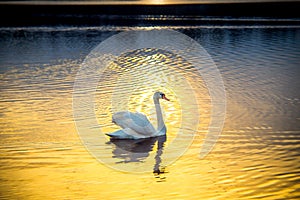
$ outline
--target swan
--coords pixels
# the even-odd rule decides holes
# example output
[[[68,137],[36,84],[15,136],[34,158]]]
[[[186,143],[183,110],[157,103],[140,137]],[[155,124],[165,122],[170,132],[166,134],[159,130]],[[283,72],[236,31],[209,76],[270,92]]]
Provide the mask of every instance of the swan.
[[[135,113],[127,111],[116,112],[112,117],[112,122],[121,127],[123,129],[110,133],[105,134],[111,137],[109,138],[116,139],[134,139],[149,138],[164,135],[166,134],[166,127],[162,115],[159,99],[163,99],[169,101],[165,94],[161,92],[154,92],[153,99],[156,111],[157,119],[157,128],[156,130],[148,119],[147,116],[142,113],[136,112]]]

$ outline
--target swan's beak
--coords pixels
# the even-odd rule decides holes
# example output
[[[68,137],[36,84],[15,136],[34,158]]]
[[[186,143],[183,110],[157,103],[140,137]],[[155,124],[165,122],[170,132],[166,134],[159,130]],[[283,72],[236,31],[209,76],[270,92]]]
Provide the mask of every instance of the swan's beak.
[[[163,99],[169,101],[170,101],[164,94],[162,98]]]

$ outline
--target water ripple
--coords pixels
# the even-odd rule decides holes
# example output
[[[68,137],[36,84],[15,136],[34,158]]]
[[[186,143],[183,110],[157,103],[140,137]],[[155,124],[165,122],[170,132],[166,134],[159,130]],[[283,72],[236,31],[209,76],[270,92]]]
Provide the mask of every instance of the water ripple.
[[[0,89],[1,93],[0,106],[0,170],[1,190],[8,191],[0,197],[6,199],[38,199],[45,198],[68,199],[139,198],[158,199],[164,197],[170,199],[297,199],[299,192],[300,107],[299,50],[299,27],[248,27],[244,26],[220,27],[187,27],[61,27],[0,28],[2,35],[0,49]],[[173,157],[172,150],[168,155],[163,152],[160,165],[161,174],[138,174],[120,173],[97,162],[84,148],[77,135],[72,113],[72,96],[74,79],[84,57],[95,45],[119,31],[132,30],[173,28],[186,34],[199,42],[209,53],[221,72],[225,85],[227,97],[227,113],[224,129],[212,152],[203,159],[199,159],[199,152],[210,122],[210,97],[205,83],[189,62],[174,54],[156,49],[141,49],[124,54],[108,67],[101,77],[95,95],[95,113],[102,130],[99,134],[118,129],[111,121],[111,114],[119,108],[137,109],[146,113],[154,121],[151,95],[153,88],[162,89],[161,85],[169,87],[167,91],[173,102],[169,104],[163,104],[168,128],[168,139],[165,145],[169,148],[176,134],[181,134],[180,142],[184,144],[192,131],[193,123],[188,119],[184,134],[178,132],[182,115],[180,106],[190,104],[185,108],[189,114],[196,108],[200,113],[200,123],[193,142],[185,154],[173,164],[165,166],[166,156]],[[98,145],[106,154],[102,155],[108,158],[115,156],[119,163],[112,159],[110,165],[121,165],[130,157],[122,151],[116,151],[116,143],[103,143]],[[153,144],[151,149],[145,152],[149,157],[140,157],[138,162],[151,162],[154,168],[157,143]],[[115,102],[117,107],[111,105],[116,90],[121,96],[132,90],[135,94],[126,102]],[[182,104],[174,94],[175,88],[186,98]],[[191,102],[188,97],[193,91],[197,102]],[[193,89],[186,89],[187,84]]]

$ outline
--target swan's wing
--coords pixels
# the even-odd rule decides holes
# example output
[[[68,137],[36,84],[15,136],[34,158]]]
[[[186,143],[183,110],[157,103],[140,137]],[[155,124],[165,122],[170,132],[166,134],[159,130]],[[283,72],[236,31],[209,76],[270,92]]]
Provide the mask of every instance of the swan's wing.
[[[144,135],[151,135],[155,133],[155,130],[153,126],[145,115],[141,113],[135,112],[137,113],[133,113],[128,111],[124,111],[122,112],[118,112],[113,115],[112,120],[113,122],[123,128],[123,129],[128,128],[134,131],[139,134]]]
[[[152,124],[151,123],[147,117],[147,116],[142,113],[138,112],[134,112],[136,113],[132,113],[130,114],[136,118],[139,118],[135,121],[139,121],[138,120],[141,122],[138,122],[143,124],[139,124],[144,126],[148,124]]]
[[[126,128],[126,124],[130,123],[130,113],[127,111],[123,111],[121,112],[117,112],[113,114],[112,118],[112,122],[123,128]]]

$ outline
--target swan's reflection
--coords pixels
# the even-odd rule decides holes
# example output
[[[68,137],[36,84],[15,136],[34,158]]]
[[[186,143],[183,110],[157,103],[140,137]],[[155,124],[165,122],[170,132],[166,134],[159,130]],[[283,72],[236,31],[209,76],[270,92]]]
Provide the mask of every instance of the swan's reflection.
[[[162,135],[164,136],[160,136],[151,138],[132,140],[128,139],[129,140],[119,139],[110,139],[110,141],[106,144],[114,144],[115,148],[112,153],[113,153],[113,157],[116,158],[122,159],[122,161],[116,163],[140,162],[143,162],[149,155],[153,148],[156,142],[157,142],[157,149],[155,157],[155,164],[153,170],[154,175],[157,176],[161,174],[165,173],[164,168],[161,169],[160,164],[161,166],[162,159],[161,161],[161,156],[163,152],[164,145],[167,139],[167,135]]]

